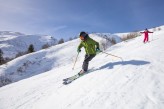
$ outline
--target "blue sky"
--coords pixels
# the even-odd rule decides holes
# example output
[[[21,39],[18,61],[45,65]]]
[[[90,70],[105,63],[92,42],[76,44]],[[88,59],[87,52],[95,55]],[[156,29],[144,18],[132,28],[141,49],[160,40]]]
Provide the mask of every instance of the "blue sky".
[[[164,13],[163,15],[164,7],[164,0],[0,0],[0,31],[12,31],[21,32],[27,34],[43,34],[55,36],[57,39],[62,38],[67,39],[70,37],[74,37],[81,31],[86,31],[89,33],[95,32],[104,33],[116,33],[134,31],[164,25]]]

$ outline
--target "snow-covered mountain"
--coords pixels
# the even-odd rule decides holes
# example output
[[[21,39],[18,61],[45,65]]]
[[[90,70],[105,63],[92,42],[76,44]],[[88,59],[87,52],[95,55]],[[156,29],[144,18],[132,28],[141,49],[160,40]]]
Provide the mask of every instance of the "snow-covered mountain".
[[[164,26],[162,26],[160,31],[156,31],[152,34],[150,34],[150,42],[143,44],[143,35],[139,37],[132,39],[128,41],[121,42],[107,49],[105,52],[118,56],[123,58],[123,61],[116,57],[110,56],[103,53],[98,54],[90,63],[89,68],[94,70],[94,71],[76,80],[68,85],[63,85],[62,82],[63,79],[73,75],[80,71],[83,60],[85,55],[84,50],[79,54],[77,62],[73,71],[72,68],[77,54],[76,49],[81,40],[76,39],[53,47],[20,57],[12,61],[5,65],[0,66],[0,71],[1,75],[6,76],[6,75],[13,80],[17,82],[4,86],[0,88],[0,109],[69,109],[162,109],[164,106],[164,79],[164,72],[163,68],[164,62],[164,49],[163,45],[164,39]],[[90,36],[97,41],[104,40],[96,34],[91,34]],[[21,79],[22,77],[21,81],[17,81]]]
[[[56,39],[51,36],[45,35],[26,35],[22,33],[17,32],[5,31],[0,31],[0,48],[3,52],[4,53],[3,57],[6,58],[6,57],[9,58],[14,58],[19,52],[23,52],[27,51],[28,48],[30,44],[33,44],[34,46],[35,51],[37,51],[41,49],[42,49],[43,45],[47,44],[52,45],[56,44]]]
[[[110,39],[112,42],[112,40],[116,42],[114,43],[118,43],[122,41],[121,37],[122,39],[121,35],[119,35],[108,33],[96,33],[92,34],[95,35],[105,38]]]

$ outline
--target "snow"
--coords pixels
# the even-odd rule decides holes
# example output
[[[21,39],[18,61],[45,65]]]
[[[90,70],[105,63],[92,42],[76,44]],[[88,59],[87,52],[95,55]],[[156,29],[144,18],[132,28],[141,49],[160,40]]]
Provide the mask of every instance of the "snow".
[[[74,60],[74,56],[75,58],[77,54],[75,52],[77,48],[77,46],[80,42],[80,40],[79,39],[75,39],[75,40],[67,42],[63,44],[57,45],[48,49],[42,50],[41,50],[37,52],[20,57],[10,62],[5,65],[0,66],[0,73],[3,77],[4,78],[8,79],[14,82],[42,73],[43,73],[57,67],[63,66],[73,62]],[[101,41],[105,39],[101,37],[99,37],[96,35],[91,34],[90,36],[96,40]],[[83,51],[79,56],[78,62],[79,61],[83,62],[84,51],[83,49]],[[0,87],[4,85],[0,83]],[[4,83],[7,84],[9,83]]]
[[[96,34],[96,36],[107,37],[111,39],[113,39],[117,42],[115,43],[118,43],[122,41],[121,39],[121,35],[120,34],[116,35],[118,34],[105,33],[93,33],[95,34],[91,34],[95,36]]]
[[[50,45],[54,45],[56,43],[54,38],[52,36],[44,35],[26,35],[22,33],[17,32],[5,31],[0,31],[0,49],[3,51],[4,55],[3,55],[6,59],[6,57],[10,58],[14,58],[19,52],[23,52],[27,51],[28,48],[30,44],[33,44],[34,46],[35,51],[41,50],[43,45],[47,44],[48,43]]]
[[[154,33],[150,35],[150,42],[143,44],[143,35],[134,39],[128,41],[124,41],[113,46],[106,50],[105,52],[110,53],[114,55],[122,57],[123,61],[118,58],[102,53],[98,54],[90,63],[89,68],[95,69],[94,71],[76,80],[68,85],[62,85],[62,79],[73,75],[80,71],[84,56],[84,49],[80,54],[77,62],[75,66],[75,70],[71,70],[77,53],[76,52],[77,45],[80,43],[78,39],[59,45],[52,47],[48,49],[44,50],[21,57],[12,61],[6,65],[0,66],[0,72],[11,72],[22,66],[23,63],[27,62],[27,60],[31,62],[24,70],[26,72],[33,73],[37,72],[35,76],[31,76],[30,78],[22,79],[17,82],[4,86],[0,88],[0,109],[68,109],[163,109],[164,105],[164,79],[164,71],[163,67],[164,63],[164,48],[162,43],[164,42],[164,29],[162,25],[162,30]],[[96,40],[100,41],[98,36],[91,36]],[[16,82],[16,78],[14,78]]]

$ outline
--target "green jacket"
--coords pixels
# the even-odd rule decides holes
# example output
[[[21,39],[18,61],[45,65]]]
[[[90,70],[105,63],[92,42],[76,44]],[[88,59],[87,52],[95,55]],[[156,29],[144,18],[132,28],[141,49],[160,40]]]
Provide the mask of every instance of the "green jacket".
[[[81,42],[78,47],[78,49],[81,49],[83,46],[86,52],[86,54],[96,54],[96,48],[99,47],[99,43],[92,39],[88,36],[86,40],[85,41],[81,41]]]

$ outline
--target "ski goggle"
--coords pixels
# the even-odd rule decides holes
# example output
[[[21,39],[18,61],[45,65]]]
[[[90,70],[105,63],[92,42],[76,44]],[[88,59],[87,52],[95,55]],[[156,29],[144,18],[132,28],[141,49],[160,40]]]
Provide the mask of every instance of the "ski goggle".
[[[83,40],[84,40],[84,36],[80,36],[80,39]]]

